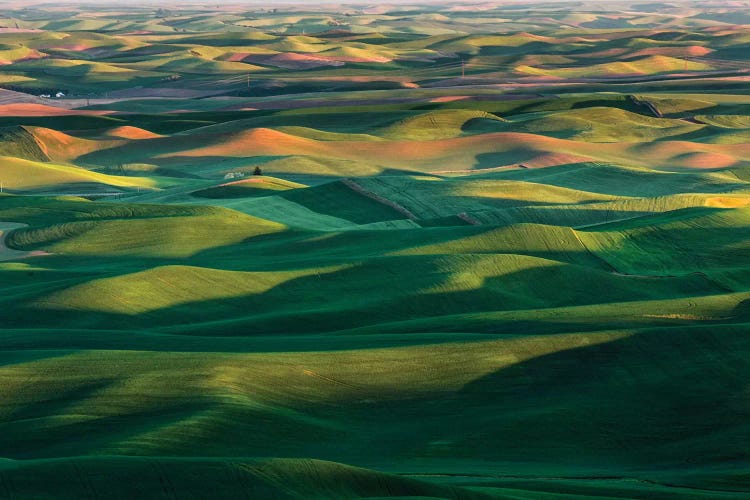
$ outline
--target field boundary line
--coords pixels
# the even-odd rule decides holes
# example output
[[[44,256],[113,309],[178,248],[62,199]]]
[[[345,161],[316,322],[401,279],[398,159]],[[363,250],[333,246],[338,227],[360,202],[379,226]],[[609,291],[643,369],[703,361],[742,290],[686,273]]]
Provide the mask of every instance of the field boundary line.
[[[341,182],[352,190],[369,198],[377,202],[387,206],[401,213],[411,220],[416,220],[417,216],[406,208],[396,202],[383,197],[362,187],[361,185],[350,179],[343,179]]]

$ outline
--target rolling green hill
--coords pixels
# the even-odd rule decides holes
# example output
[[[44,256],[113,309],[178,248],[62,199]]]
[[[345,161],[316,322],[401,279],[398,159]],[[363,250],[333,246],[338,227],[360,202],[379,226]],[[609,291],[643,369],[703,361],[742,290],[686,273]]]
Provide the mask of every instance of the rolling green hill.
[[[584,2],[571,3],[428,2],[336,5],[257,4],[71,5],[8,2],[0,20],[0,498],[343,499],[741,499],[750,496],[750,98],[747,94],[750,22],[743,2]]]

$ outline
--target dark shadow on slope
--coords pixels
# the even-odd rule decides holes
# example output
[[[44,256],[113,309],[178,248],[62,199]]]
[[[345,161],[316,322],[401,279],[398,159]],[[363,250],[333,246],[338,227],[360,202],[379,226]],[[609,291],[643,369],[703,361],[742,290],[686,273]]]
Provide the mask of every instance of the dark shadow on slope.
[[[475,170],[489,169],[506,166],[519,165],[532,160],[539,156],[539,152],[531,149],[521,148],[516,148],[510,151],[500,152],[482,153],[477,155],[472,169]]]
[[[158,494],[172,498],[191,497],[225,499],[304,500],[310,498],[441,498],[451,500],[491,500],[499,497],[468,489],[398,476],[336,463],[308,459],[198,458],[164,458],[105,456],[97,458],[79,457],[45,461],[29,461],[0,468],[0,474],[19,496],[39,498],[57,497],[62,490],[72,498],[104,495],[115,500],[152,497]]]
[[[603,328],[608,316],[592,318],[590,322],[581,324],[579,319],[560,322],[555,318],[542,314],[539,319],[530,321],[528,311],[641,301],[720,295],[727,291],[699,274],[653,280],[644,289],[644,281],[636,277],[616,276],[608,272],[576,266],[556,265],[511,272],[484,280],[480,287],[465,291],[444,289],[454,276],[454,270],[444,270],[448,259],[438,256],[379,258],[342,271],[317,273],[283,282],[262,293],[177,304],[132,315],[101,312],[94,303],[91,310],[61,309],[48,305],[40,309],[33,306],[20,307],[5,319],[6,327],[25,328],[29,318],[43,311],[44,318],[35,321],[35,328],[61,327],[95,329],[142,329],[194,335],[247,336],[274,334],[322,333],[360,329],[375,331],[378,325],[389,325],[389,331],[400,324],[403,332],[427,332],[455,331],[456,319],[465,316],[465,331],[488,333],[555,333],[561,331],[589,331]],[[625,313],[618,321],[634,326],[676,322],[672,320]],[[154,281],[155,289],[163,288],[164,295],[171,292],[173,284]],[[503,266],[507,258],[493,260],[496,266]],[[482,259],[472,265],[490,265]],[[444,324],[442,318],[457,317]],[[485,320],[481,317],[484,312],[492,315]],[[496,317],[499,312],[505,313],[502,320]]]
[[[437,370],[424,372],[431,388],[379,386],[376,367],[361,365],[362,383],[333,391],[339,369],[350,369],[354,359],[332,357],[323,374],[331,380],[303,376],[304,364],[281,379],[290,383],[272,387],[279,379],[259,380],[257,389],[244,388],[239,394],[253,395],[255,390],[279,395],[279,401],[262,412],[252,405],[215,405],[200,431],[173,442],[154,442],[153,453],[194,454],[196,448],[214,456],[263,456],[316,457],[364,465],[385,464],[403,468],[405,464],[421,463],[423,467],[450,468],[453,473],[471,472],[478,463],[491,467],[502,464],[505,474],[540,477],[581,476],[583,468],[590,477],[634,476],[651,477],[682,467],[744,466],[750,460],[743,437],[748,430],[749,409],[743,399],[750,370],[748,337],[744,335],[725,335],[720,330],[684,331],[677,330],[620,338],[603,336],[574,340],[552,337],[515,343],[486,345],[484,351],[509,364],[456,388],[452,375]],[[124,435],[135,435],[148,429],[147,413],[94,421],[85,429],[94,443],[107,444],[113,425]],[[35,435],[47,441],[66,435],[66,429],[14,436],[13,449],[29,449]],[[323,400],[305,400],[293,396],[307,387],[331,390],[337,395]],[[174,414],[189,394],[176,399],[166,399],[162,415]],[[289,409],[302,420],[331,424],[327,430],[314,426],[299,427],[299,420],[288,420]],[[65,453],[95,452],[97,448],[80,441]],[[446,359],[445,370],[455,370],[455,363],[473,363],[468,352],[466,358]],[[170,423],[166,420],[149,423],[153,428]]]
[[[56,413],[54,407],[46,410],[42,401],[36,408],[41,415],[40,419],[59,417],[59,422],[55,425],[35,425],[34,420],[15,422],[3,419],[0,423],[0,446],[3,450],[3,457],[16,459],[51,458],[94,453],[107,449],[116,448],[118,444],[163,427],[178,423],[199,414],[211,405],[196,395],[193,401],[167,401],[153,406],[139,407],[133,403],[118,401],[120,413],[114,414],[111,408],[102,410],[102,414],[87,418],[66,419],[67,413]],[[61,402],[61,406],[86,405],[88,399],[84,398]],[[71,413],[75,416],[75,409],[71,409]]]
[[[456,419],[478,420],[472,415],[483,415],[481,428],[486,429],[477,445],[499,454],[498,459],[539,461],[540,457],[560,463],[616,464],[651,468],[747,461],[750,457],[740,437],[748,428],[749,407],[737,400],[745,389],[750,370],[748,337],[744,335],[725,337],[718,331],[684,333],[674,330],[654,335],[639,335],[588,347],[568,350],[523,362],[468,384],[452,404],[461,409]]]
[[[608,164],[588,163],[579,163],[546,168],[506,170],[484,173],[471,177],[478,180],[484,178],[497,179],[518,180],[582,190],[595,193],[624,196],[646,197],[682,193],[699,193],[730,192],[746,188],[747,184],[741,181],[733,182],[712,179],[702,172],[691,171],[675,173],[630,169]]]

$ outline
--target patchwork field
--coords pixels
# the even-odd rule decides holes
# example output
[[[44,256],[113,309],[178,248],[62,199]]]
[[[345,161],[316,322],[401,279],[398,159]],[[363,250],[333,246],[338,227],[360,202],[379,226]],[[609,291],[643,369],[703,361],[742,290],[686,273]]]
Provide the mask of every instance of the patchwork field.
[[[156,7],[8,1],[0,17],[0,498],[177,498],[726,499],[750,496],[750,11],[744,2],[493,2],[312,5],[167,3]]]

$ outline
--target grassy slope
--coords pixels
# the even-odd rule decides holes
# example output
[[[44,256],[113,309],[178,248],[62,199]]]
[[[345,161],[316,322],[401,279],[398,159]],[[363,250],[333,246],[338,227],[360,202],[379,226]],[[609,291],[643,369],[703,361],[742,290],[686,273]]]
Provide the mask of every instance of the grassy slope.
[[[238,181],[232,181],[216,186],[195,191],[191,194],[197,197],[213,199],[240,198],[259,196],[267,196],[273,192],[305,187],[304,185],[270,177],[253,176],[253,178],[245,179]]]
[[[245,459],[222,460],[210,459],[147,459],[116,457],[106,457],[99,459],[84,458],[64,461],[44,460],[25,462],[9,462],[0,466],[10,494],[18,491],[40,498],[54,494],[56,498],[79,498],[86,495],[106,494],[110,498],[152,497],[155,491],[161,491],[165,495],[184,497],[235,498],[239,495],[255,498],[286,500],[297,499],[333,499],[391,497],[445,498],[459,500],[487,500],[499,497],[450,486],[442,486],[426,482],[318,460],[286,459],[259,460]],[[205,477],[223,477],[222,482],[206,481]],[[62,470],[68,479],[62,481]]]
[[[5,373],[4,448],[8,457],[22,460],[3,473],[19,485],[31,474],[51,474],[49,489],[63,464],[35,460],[65,456],[177,456],[160,464],[158,473],[176,488],[195,488],[185,470],[235,470],[237,461],[217,457],[282,456],[319,458],[436,479],[432,474],[466,474],[472,477],[437,481],[480,488],[486,495],[531,498],[569,494],[720,498],[722,489],[744,488],[741,436],[747,431],[740,398],[747,348],[744,332],[750,279],[736,259],[744,241],[746,182],[730,172],[672,172],[599,164],[582,164],[542,169],[514,169],[464,177],[397,175],[355,180],[358,190],[338,181],[307,188],[281,181],[282,191],[227,192],[227,185],[195,191],[186,183],[178,205],[155,205],[7,196],[0,198],[0,220],[30,224],[11,233],[7,242],[18,249],[51,251],[54,255],[1,263],[4,317]],[[362,489],[371,472],[358,479],[336,480],[335,490],[321,489],[320,498],[369,494],[475,495],[378,475],[373,489]],[[288,487],[253,474],[228,488],[305,498],[294,461],[278,469]],[[99,469],[152,471],[155,461],[115,458],[78,464],[84,487],[98,489]],[[368,224],[404,218],[403,208],[417,217],[411,227],[372,230]],[[241,208],[245,212],[185,204],[205,192],[217,197],[203,201]],[[699,456],[699,475],[684,475],[680,462]],[[650,481],[637,486],[607,479],[613,475]],[[262,219],[294,219],[294,230]],[[217,461],[192,458],[197,446]],[[299,207],[296,217],[281,215],[281,207]],[[452,218],[446,227],[429,227],[432,220]],[[319,353],[296,353],[289,347],[296,344]],[[703,438],[708,421],[717,433]],[[349,477],[347,471],[314,473]],[[253,355],[259,346],[274,352]],[[169,193],[143,194],[144,200]]]
[[[381,467],[394,462],[402,472],[439,474],[445,472],[487,475],[492,486],[505,486],[493,463],[506,470],[512,462],[513,477],[527,476],[534,489],[581,492],[591,487],[561,480],[532,482],[535,476],[609,477],[614,470],[652,482],[629,492],[639,497],[662,484],[707,490],[704,497],[721,497],[722,481],[732,477],[732,462],[722,458],[743,453],[742,435],[748,431],[742,408],[732,406],[748,365],[742,361],[748,347],[743,335],[733,336],[702,329],[682,331],[526,337],[488,342],[334,353],[209,354],[151,353],[115,351],[45,355],[3,368],[6,407],[16,418],[3,424],[3,446],[16,459],[77,454],[160,456],[192,456],[196,446],[217,457],[254,455],[313,456]],[[179,486],[191,480],[165,463],[162,473]],[[694,459],[692,475],[680,475],[681,460]],[[99,468],[122,464],[122,460],[101,459]],[[84,478],[94,473],[86,461],[79,465]],[[677,491],[691,498],[701,498],[701,491]],[[732,488],[742,487],[742,476],[735,473]],[[601,493],[618,490],[617,482],[602,487]],[[709,436],[701,431],[708,426],[722,431]],[[154,459],[131,466],[154,468]],[[31,439],[40,444],[31,451],[26,445]],[[337,487],[347,488],[346,474]],[[465,478],[464,485],[483,480]],[[488,465],[472,465],[479,458]],[[679,388],[692,386],[689,395]],[[343,438],[352,446],[339,446]],[[302,487],[294,480],[288,487]],[[702,376],[710,369],[711,380]]]
[[[180,214],[163,216],[158,209],[152,211],[137,209],[133,211],[115,209],[109,214],[105,208],[101,213],[86,214],[77,218],[15,231],[8,240],[9,244],[16,247],[33,248],[44,248],[52,252],[79,255],[188,256],[206,249],[241,242],[252,237],[282,230],[283,226],[220,208],[191,208],[184,211],[187,215]]]
[[[511,489],[571,492],[671,493],[666,484],[721,490],[723,480],[741,488],[742,481],[714,468],[722,456],[740,452],[744,410],[733,403],[743,371],[744,335],[729,337],[720,332],[745,328],[746,275],[715,251],[742,240],[742,234],[721,229],[740,225],[746,209],[710,207],[673,219],[647,221],[656,235],[613,224],[577,233],[563,227],[516,224],[503,228],[461,226],[392,231],[386,240],[369,230],[338,233],[290,232],[231,212],[197,207],[106,204],[65,199],[3,197],[1,217],[32,225],[11,234],[13,245],[51,250],[58,254],[0,267],[7,292],[4,342],[13,342],[12,328],[28,328],[29,313],[40,318],[26,339],[40,350],[7,351],[4,434],[9,457],[29,459],[67,455],[190,455],[197,445],[216,456],[309,456],[379,468],[397,466],[401,472],[495,474],[469,464],[478,457],[495,463],[515,462],[513,475],[592,476],[626,475],[654,481],[643,491],[617,485],[528,479],[519,485],[506,478],[462,480],[501,497]],[[163,342],[158,331],[196,336],[238,335],[233,352],[256,336],[355,330],[358,334],[454,332],[454,341],[470,332],[517,334],[503,340],[341,352],[245,354],[44,350],[57,342],[43,332],[53,326],[116,331],[101,338],[136,330],[154,346]],[[421,180],[427,187],[408,191],[424,203],[459,193],[480,199],[501,193],[518,205],[537,203],[538,190],[512,190],[513,183],[479,183],[469,179]],[[613,197],[553,188],[545,198],[581,207]],[[179,470],[208,466],[194,460],[162,474],[179,489],[190,482]],[[706,466],[703,476],[682,476],[678,462],[698,455]],[[695,440],[708,420],[721,434]],[[669,247],[671,267],[652,266]],[[39,467],[32,461],[9,475],[22,483],[26,467]],[[98,467],[148,467],[138,462],[122,466],[117,458]],[[680,235],[683,227],[703,231],[704,236]],[[702,240],[713,246],[675,248]],[[704,228],[713,228],[728,241],[720,242]],[[343,449],[336,445],[343,437],[355,445]],[[389,184],[385,183],[359,181],[373,189]],[[735,326],[699,328],[700,322]],[[23,278],[28,271],[37,276],[33,285]],[[689,396],[677,388],[693,383]],[[109,432],[114,420],[121,431]],[[551,402],[538,408],[538,398]]]
[[[67,31],[2,35],[3,76],[35,89],[64,88],[90,94],[156,84],[168,96],[183,90],[229,91],[221,97],[140,99],[92,106],[129,112],[106,116],[0,117],[0,173],[6,190],[36,194],[119,188],[129,193],[113,203],[66,197],[0,195],[0,257],[0,496],[28,498],[115,496],[310,498],[742,498],[749,489],[747,444],[750,274],[746,268],[750,222],[748,98],[720,93],[727,82],[684,80],[681,94],[624,82],[621,77],[668,79],[711,70],[733,72],[726,60],[742,56],[747,40],[740,27],[716,36],[701,28],[722,24],[696,11],[614,17],[598,13],[534,15],[513,8],[445,13],[386,6],[345,17],[355,33],[297,36],[295,29],[327,30],[329,17],[304,11],[152,14],[65,20],[39,11],[18,21],[24,26]],[[292,52],[355,61],[312,69],[239,63],[244,54],[272,56]],[[617,93],[581,94],[582,86],[536,87],[550,78],[606,78]],[[269,177],[230,182],[226,173],[251,173],[259,165]],[[653,104],[664,117],[630,98],[633,93]],[[22,60],[36,51],[51,54],[49,60]],[[460,58],[467,62],[467,78],[458,81]],[[515,89],[493,86],[509,80],[523,84]],[[513,35],[473,35],[476,29]]]
[[[0,165],[2,165],[2,180],[6,189],[18,192],[32,192],[36,190],[45,190],[54,192],[79,191],[87,192],[87,188],[75,187],[83,185],[92,185],[98,188],[104,187],[125,188],[154,187],[156,183],[152,179],[146,178],[114,176],[89,171],[78,167],[41,162],[6,156],[0,158]]]

